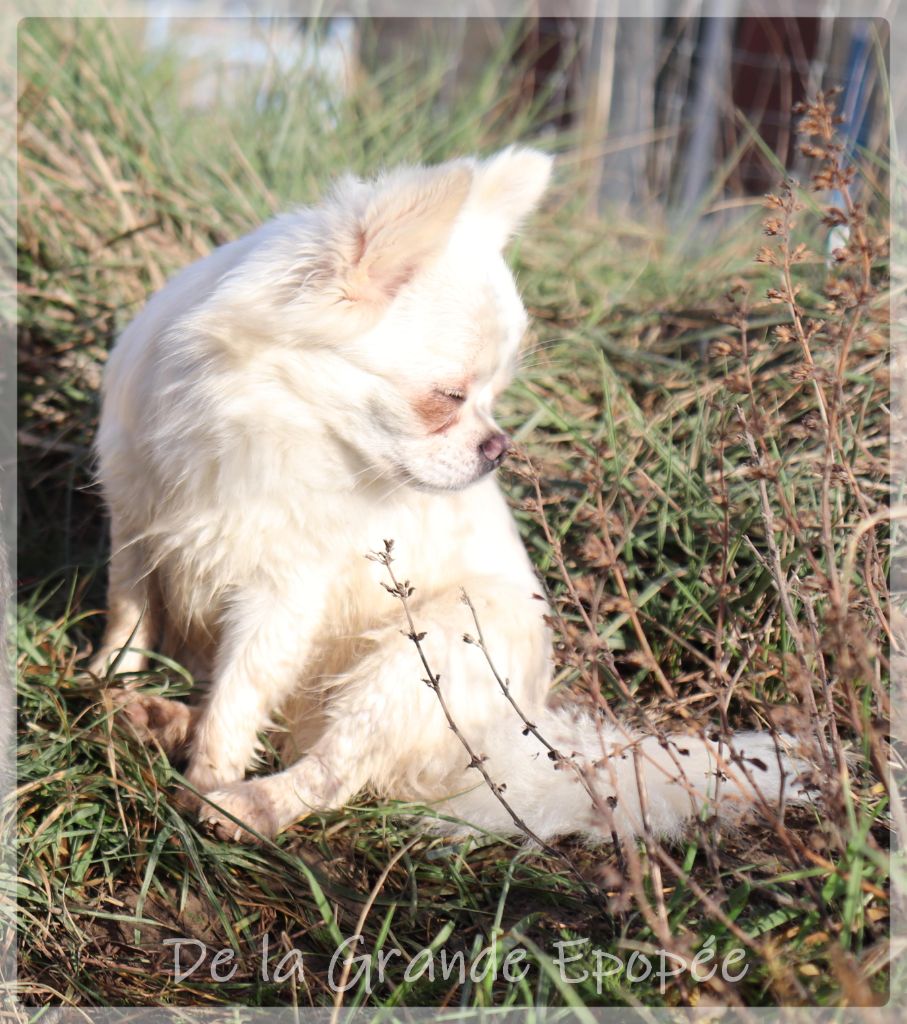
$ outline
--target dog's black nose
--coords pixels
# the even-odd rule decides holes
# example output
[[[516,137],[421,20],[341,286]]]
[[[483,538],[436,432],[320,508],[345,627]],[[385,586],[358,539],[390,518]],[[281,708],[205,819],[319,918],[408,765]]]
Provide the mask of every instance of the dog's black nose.
[[[503,432],[489,436],[480,446],[480,450],[483,456],[495,466],[498,466],[503,459],[509,447],[509,438]]]

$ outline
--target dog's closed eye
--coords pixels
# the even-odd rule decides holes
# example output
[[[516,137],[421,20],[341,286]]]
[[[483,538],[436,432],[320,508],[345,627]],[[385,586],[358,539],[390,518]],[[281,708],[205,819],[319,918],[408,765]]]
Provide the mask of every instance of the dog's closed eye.
[[[460,409],[466,398],[466,391],[460,387],[452,387],[448,388],[436,387],[414,403],[414,410],[429,433],[438,433],[453,425],[457,420]]]

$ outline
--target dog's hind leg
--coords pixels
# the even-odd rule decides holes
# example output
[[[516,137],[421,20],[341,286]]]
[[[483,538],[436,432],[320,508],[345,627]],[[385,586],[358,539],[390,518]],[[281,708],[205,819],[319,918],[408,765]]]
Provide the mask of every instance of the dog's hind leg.
[[[469,754],[450,727],[437,693],[424,680],[426,672],[411,637],[396,624],[369,633],[370,649],[334,685],[326,730],[302,758],[281,773],[222,786],[205,795],[211,803],[202,807],[200,817],[220,838],[249,841],[253,831],[269,837],[310,813],[339,808],[366,785],[390,797],[409,800],[435,799],[455,788],[482,782],[468,777]],[[508,713],[509,706],[479,648],[463,639],[473,620],[458,591],[434,597],[415,610],[421,644],[433,672],[439,675],[445,703],[464,734],[479,744],[489,723]],[[530,597],[501,585],[476,586],[470,589],[472,598],[498,628],[490,641],[500,667],[526,697],[528,710],[534,709],[544,690],[530,696],[525,680],[547,681],[546,643],[541,617],[544,607]],[[530,615],[538,619],[536,629],[517,629],[520,624],[533,625]],[[251,826],[244,830],[228,814]]]
[[[214,806],[206,804],[200,809],[200,819],[218,838],[254,843],[254,832],[270,837],[309,813],[339,808],[367,784],[393,771],[393,765],[407,757],[407,746],[428,734],[431,717],[438,713],[433,696],[420,681],[420,666],[411,642],[394,629],[376,641],[372,650],[335,684],[334,698],[325,732],[299,761],[280,773],[235,783],[206,794]],[[248,830],[235,823],[228,814],[247,824]],[[414,726],[421,717],[421,729]]]
[[[158,624],[157,600],[150,582],[142,543],[124,530],[115,513],[111,526],[111,556],[108,587],[108,618],[102,645],[90,662],[90,671],[104,676],[115,663],[117,673],[139,672],[147,667],[147,656],[144,652],[155,644]]]
[[[305,756],[287,769],[274,775],[241,781],[206,794],[211,803],[203,805],[199,814],[201,820],[218,838],[239,841],[256,841],[253,832],[236,824],[223,811],[239,819],[259,834],[269,838],[307,814],[341,807],[380,772],[382,760],[400,757],[404,738],[396,734],[400,724],[395,700],[388,701],[382,693],[356,687],[359,698],[353,711],[336,717],[328,729]],[[407,688],[404,680],[400,679],[401,688]]]
[[[369,758],[362,744],[372,738],[360,731],[361,723],[348,721],[330,730],[308,754],[288,769],[274,775],[239,782],[207,794],[198,818],[220,839],[254,843],[257,833],[269,839],[306,814],[340,808],[369,781]],[[245,828],[233,821],[229,814],[246,824]]]
[[[118,720],[127,724],[133,734],[141,743],[151,746],[160,746],[170,759],[177,758],[185,752],[199,713],[198,708],[179,701],[130,689],[112,688],[106,691]]]

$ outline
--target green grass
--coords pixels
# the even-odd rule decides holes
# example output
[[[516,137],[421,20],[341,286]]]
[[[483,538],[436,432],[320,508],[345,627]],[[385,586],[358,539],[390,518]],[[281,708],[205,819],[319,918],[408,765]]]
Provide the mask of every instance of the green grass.
[[[30,20],[20,26],[20,513],[18,877],[19,998],[29,1005],[248,1004],[331,1005],[330,955],[364,915],[362,953],[403,950],[371,993],[362,977],[343,997],[347,1006],[674,1005],[711,1001],[771,1006],[883,1002],[887,996],[888,891],[890,833],[901,809],[886,777],[888,543],[884,523],[862,534],[846,579],[847,546],[857,524],[886,507],[887,400],[886,262],[874,256],[874,293],[852,313],[826,307],[829,273],[820,259],[795,267],[801,310],[823,328],[811,344],[822,394],[839,396],[840,436],[830,480],[820,472],[828,442],[797,343],[774,331],[791,323],[791,310],[764,297],[778,270],[752,260],[763,238],[758,210],[697,245],[694,232],[588,215],[581,179],[566,175],[512,254],[537,337],[520,381],[504,401],[503,418],[529,456],[501,475],[556,610],[558,686],[575,700],[604,700],[634,722],[678,726],[682,715],[744,727],[791,720],[826,739],[822,807],[719,837],[705,821],[679,847],[639,847],[635,858],[565,840],[558,846],[600,896],[593,900],[562,860],[494,837],[457,843],[425,835],[418,808],[379,806],[367,798],[338,814],[309,819],[260,849],[222,845],[201,834],[171,800],[177,774],[161,755],[131,743],[104,705],[102,686],[79,676],[78,661],[101,634],[106,537],[89,455],[103,361],[117,330],[170,272],[287,204],[314,199],[339,170],[367,171],[403,160],[433,160],[531,138],[541,112],[520,103],[515,31],[479,79],[451,93],[444,52],[418,54],[367,74],[350,97],[336,101],[312,73],[290,72],[265,110],[244,96],[209,112],[180,105],[181,69],[173,58],[144,60],[117,22]],[[734,985],[595,975],[595,949],[625,958],[658,948],[691,955],[712,942],[718,958],[743,949],[748,973]],[[429,946],[474,960],[523,948],[530,968],[524,981],[405,979],[406,958]],[[214,983],[206,966],[177,985],[166,939],[181,936],[235,951],[239,968],[230,982]],[[183,696],[190,687],[178,667],[159,662],[141,681],[152,690]],[[556,967],[557,943],[588,939],[569,969],[582,983],[566,984]],[[274,967],[294,947],[305,954],[302,979],[274,981]],[[819,252],[824,234],[807,210],[795,233]],[[857,323],[840,380],[833,373],[849,316]],[[259,972],[263,935],[269,936],[271,981]],[[887,215],[882,194],[869,207],[881,230]],[[846,264],[831,276],[850,280],[859,270]],[[829,579],[839,580],[847,604],[831,594]],[[834,774],[845,749],[849,770]]]

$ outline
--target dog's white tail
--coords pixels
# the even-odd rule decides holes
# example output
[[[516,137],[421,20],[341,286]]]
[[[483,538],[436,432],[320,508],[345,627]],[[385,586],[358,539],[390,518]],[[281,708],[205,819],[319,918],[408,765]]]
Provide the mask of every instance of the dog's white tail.
[[[480,748],[485,768],[513,815],[483,781],[447,800],[442,809],[481,829],[499,833],[519,833],[513,814],[540,840],[577,832],[594,838],[629,837],[646,833],[667,837],[676,837],[693,817],[717,815],[723,821],[736,822],[752,810],[778,815],[786,801],[803,801],[806,792],[799,777],[806,768],[805,762],[793,754],[794,741],[788,736],[757,732],[738,732],[722,740],[718,735],[640,736],[601,721],[563,709],[544,709],[532,721],[533,731],[515,718],[485,733]],[[470,782],[479,775],[472,771]]]

